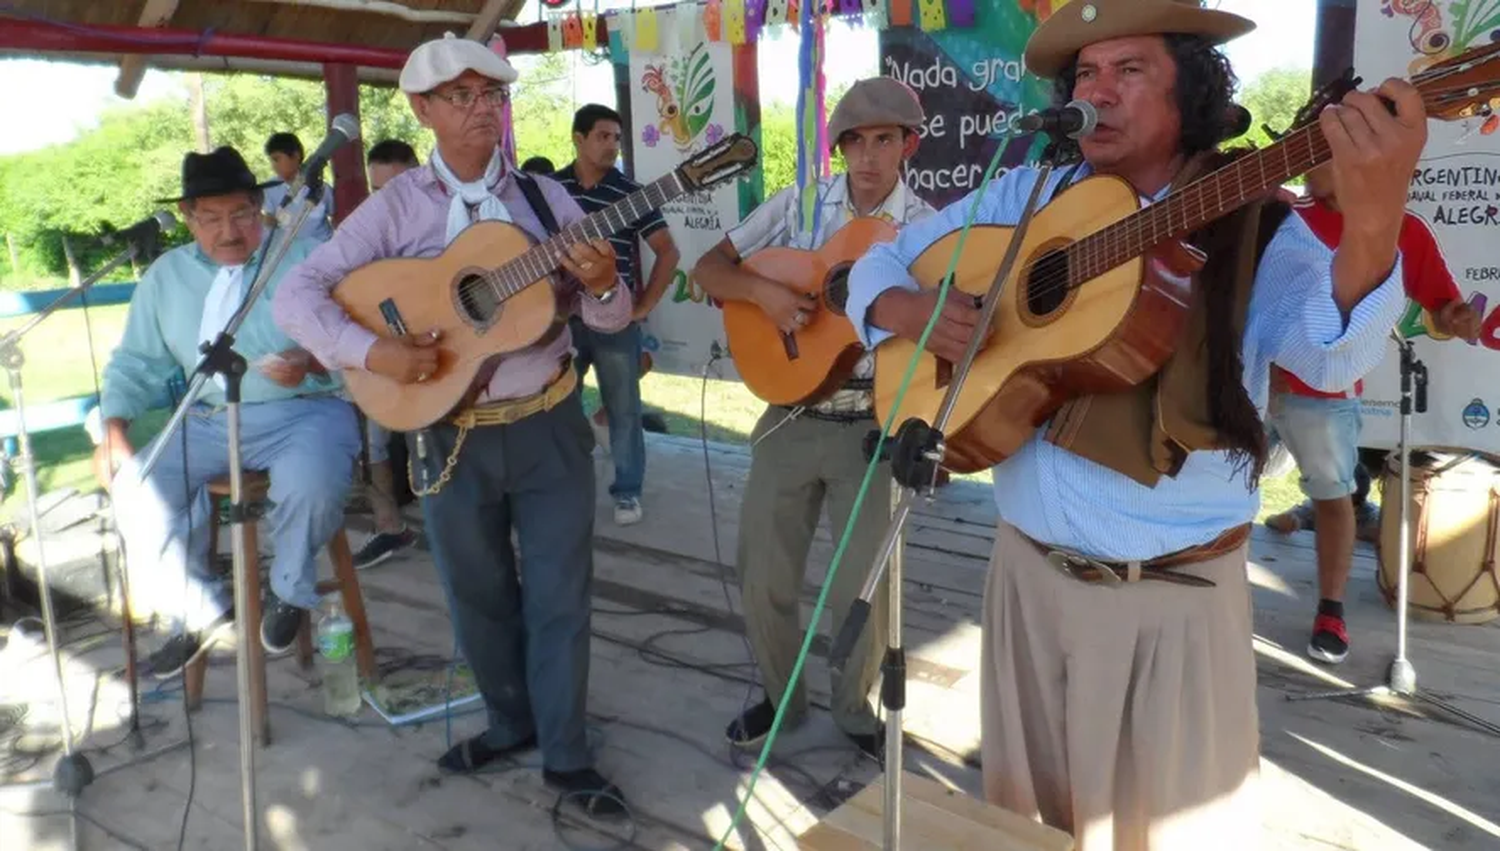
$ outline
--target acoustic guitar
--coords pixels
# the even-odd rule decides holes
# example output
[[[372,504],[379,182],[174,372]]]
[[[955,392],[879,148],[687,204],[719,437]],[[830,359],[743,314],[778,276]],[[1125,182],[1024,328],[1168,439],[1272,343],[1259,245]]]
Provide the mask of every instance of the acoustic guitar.
[[[488,361],[536,343],[562,323],[553,282],[569,245],[604,239],[680,195],[702,191],[747,172],[757,160],[757,146],[749,137],[735,133],[684,162],[671,172],[614,203],[570,225],[539,244],[515,224],[484,220],[465,229],[436,258],[388,258],[361,267],[333,288],[332,297],[360,325],[383,338],[438,331],[439,368],[422,383],[403,384],[368,370],[352,369],[342,372],[350,397],[367,416],[393,432],[420,429],[447,415],[468,398],[477,375]]]
[[[849,268],[874,244],[894,240],[897,228],[877,217],[859,217],[847,223],[816,251],[772,247],[752,254],[741,265],[749,271],[816,297],[819,308],[810,312],[807,324],[787,335],[755,304],[735,300],[723,304],[723,320],[729,351],[742,382],[759,398],[773,405],[793,406],[814,404],[826,398],[848,381],[864,350],[845,314]]]
[[[1120,177],[1100,175],[1083,179],[1035,212],[1009,276],[1003,283],[991,323],[944,430],[946,467],[961,474],[986,469],[1015,453],[1066,401],[1083,395],[1124,391],[1154,375],[1172,354],[1187,315],[1192,277],[1207,259],[1181,239],[1332,158],[1329,146],[1316,122],[1317,109],[1307,109],[1279,141],[1241,157],[1142,209],[1136,190]],[[1410,81],[1422,94],[1428,117],[1444,120],[1478,119],[1500,108],[1500,44],[1491,44],[1432,65]],[[974,296],[987,295],[1016,229],[974,224],[958,257],[951,287]],[[956,367],[924,350],[894,423],[916,417],[932,425]],[[901,382],[915,351],[915,342],[893,337],[876,348],[875,404],[882,423],[890,418]],[[958,247],[958,229],[933,242],[908,268],[922,289],[939,288]],[[1338,100],[1359,81],[1346,79],[1330,99]]]

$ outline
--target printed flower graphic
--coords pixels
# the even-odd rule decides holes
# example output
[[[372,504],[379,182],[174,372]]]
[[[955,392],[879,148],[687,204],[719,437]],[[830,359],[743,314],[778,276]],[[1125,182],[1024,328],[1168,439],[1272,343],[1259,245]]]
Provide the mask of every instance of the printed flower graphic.
[[[706,142],[711,146],[715,144],[724,137],[724,128],[716,123],[710,123],[706,129]]]
[[[641,132],[642,140],[647,147],[654,147],[660,139],[660,132],[654,124],[647,124]]]

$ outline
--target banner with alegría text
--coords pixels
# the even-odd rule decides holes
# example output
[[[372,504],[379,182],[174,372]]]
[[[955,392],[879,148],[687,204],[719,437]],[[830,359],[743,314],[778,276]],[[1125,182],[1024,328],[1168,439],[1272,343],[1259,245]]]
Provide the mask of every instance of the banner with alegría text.
[[[1477,343],[1443,338],[1434,330],[1431,317],[1412,301],[1396,331],[1415,342],[1415,355],[1428,369],[1428,411],[1413,415],[1411,445],[1462,447],[1500,453],[1500,264],[1500,132],[1500,117],[1480,117],[1466,121],[1429,121],[1429,141],[1409,186],[1408,209],[1431,225],[1464,299],[1478,309],[1484,321]],[[1465,0],[1358,0],[1354,68],[1367,88],[1388,77],[1410,78],[1435,63],[1500,39],[1500,3]],[[1399,440],[1399,355],[1393,341],[1381,366],[1365,380],[1363,446],[1393,448]]]

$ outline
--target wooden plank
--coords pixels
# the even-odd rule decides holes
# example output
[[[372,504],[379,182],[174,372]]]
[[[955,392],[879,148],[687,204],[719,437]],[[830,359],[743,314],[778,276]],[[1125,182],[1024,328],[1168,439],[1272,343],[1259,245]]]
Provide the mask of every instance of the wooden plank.
[[[126,99],[134,99],[147,67],[147,55],[133,53],[122,55],[120,61],[120,71],[115,82],[116,95]],[[157,28],[164,27],[175,13],[180,0],[145,0],[137,25],[142,28]]]
[[[909,772],[903,773],[901,810],[902,828],[900,848],[928,851],[1072,851],[1073,838],[1065,833],[945,787],[928,778]],[[884,836],[884,777],[869,786],[798,839],[799,847],[807,851],[874,851],[882,847]]]

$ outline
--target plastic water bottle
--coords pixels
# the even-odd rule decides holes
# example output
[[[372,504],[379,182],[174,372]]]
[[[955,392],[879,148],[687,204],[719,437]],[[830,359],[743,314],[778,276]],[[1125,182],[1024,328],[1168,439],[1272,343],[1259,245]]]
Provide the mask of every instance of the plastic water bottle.
[[[338,602],[330,602],[318,623],[316,633],[320,659],[319,665],[326,714],[349,718],[359,712],[361,704],[354,651],[354,635],[352,622],[345,616]]]

